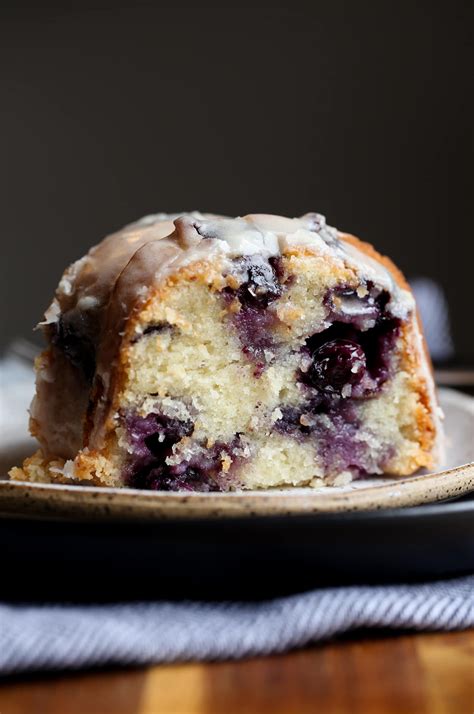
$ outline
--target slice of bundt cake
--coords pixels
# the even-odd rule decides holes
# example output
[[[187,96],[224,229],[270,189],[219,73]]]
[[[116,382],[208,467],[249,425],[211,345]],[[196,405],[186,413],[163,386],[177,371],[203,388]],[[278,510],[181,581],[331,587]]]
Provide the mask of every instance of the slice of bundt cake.
[[[370,474],[406,475],[439,462],[440,428],[433,381],[412,294],[398,269],[369,245],[326,225],[324,217],[313,212],[295,220],[271,215],[250,215],[236,219],[192,213],[172,216],[161,214],[147,217],[110,236],[66,270],[42,325],[49,346],[36,361],[37,391],[31,409],[31,431],[40,443],[40,450],[11,472],[12,479],[85,483],[146,489],[208,491],[339,484]]]

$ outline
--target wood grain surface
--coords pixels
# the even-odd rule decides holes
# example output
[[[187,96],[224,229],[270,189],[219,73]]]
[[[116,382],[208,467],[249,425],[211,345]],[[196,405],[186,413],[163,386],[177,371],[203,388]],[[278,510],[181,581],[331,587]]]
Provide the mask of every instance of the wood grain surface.
[[[474,710],[474,632],[370,637],[355,637],[283,655],[259,658],[245,661],[206,664],[168,665],[132,670],[99,671],[86,673],[29,677],[2,682],[0,686],[0,714],[270,714],[304,714],[316,712],[323,714],[471,714]]]

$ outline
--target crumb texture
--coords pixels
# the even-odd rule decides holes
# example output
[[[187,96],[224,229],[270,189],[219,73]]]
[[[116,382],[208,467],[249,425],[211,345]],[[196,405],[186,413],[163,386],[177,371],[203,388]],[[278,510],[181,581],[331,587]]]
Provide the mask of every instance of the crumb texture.
[[[435,464],[439,439],[432,380],[411,297],[398,273],[393,276],[379,255],[350,238],[345,247],[344,237],[326,229],[318,216],[290,233],[263,232],[264,217],[255,222],[264,237],[256,252],[242,255],[219,251],[219,220],[207,221],[195,213],[192,218],[175,218],[176,245],[187,251],[188,261],[179,259],[174,269],[136,293],[132,307],[125,302],[102,314],[90,294],[81,294],[82,308],[61,309],[45,327],[50,346],[37,362],[37,395],[32,410],[31,426],[42,448],[9,474],[12,479],[88,483],[156,490],[218,491],[300,486],[344,485],[353,479],[375,474],[406,475]],[[115,315],[115,331],[98,344],[91,336],[112,320]],[[72,293],[75,269],[62,287]],[[228,225],[227,246],[236,244]],[[162,226],[159,240],[169,240]],[[310,239],[314,230],[320,242]]]

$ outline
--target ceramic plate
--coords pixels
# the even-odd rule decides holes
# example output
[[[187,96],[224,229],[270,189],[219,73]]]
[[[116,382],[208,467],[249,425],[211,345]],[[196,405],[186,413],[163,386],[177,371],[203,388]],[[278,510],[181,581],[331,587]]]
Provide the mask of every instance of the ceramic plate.
[[[143,521],[173,519],[217,518],[222,519],[255,516],[276,516],[318,513],[331,513],[376,510],[421,505],[454,498],[474,491],[474,398],[444,388],[440,393],[440,401],[446,416],[447,456],[443,470],[402,479],[382,478],[361,480],[342,488],[299,489],[276,489],[258,492],[213,493],[209,494],[191,493],[146,492],[137,490],[36,484],[0,481],[0,513],[48,518],[53,517],[103,520],[130,519]],[[13,452],[19,460],[21,450],[11,434],[9,447],[10,459]]]

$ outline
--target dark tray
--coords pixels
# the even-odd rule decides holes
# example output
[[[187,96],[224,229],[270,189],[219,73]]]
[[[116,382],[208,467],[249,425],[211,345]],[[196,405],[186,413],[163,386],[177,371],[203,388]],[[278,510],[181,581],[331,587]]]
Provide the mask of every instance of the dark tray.
[[[168,598],[234,599],[258,599],[278,596],[317,587],[344,584],[407,582],[449,577],[474,571],[474,498],[468,497],[458,501],[420,507],[372,512],[255,518],[249,519],[136,522],[93,522],[0,518],[2,600],[95,601]]]

